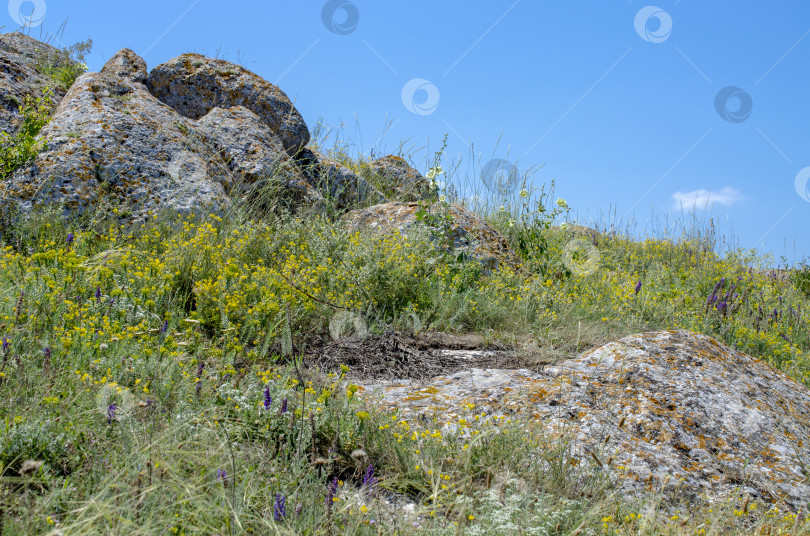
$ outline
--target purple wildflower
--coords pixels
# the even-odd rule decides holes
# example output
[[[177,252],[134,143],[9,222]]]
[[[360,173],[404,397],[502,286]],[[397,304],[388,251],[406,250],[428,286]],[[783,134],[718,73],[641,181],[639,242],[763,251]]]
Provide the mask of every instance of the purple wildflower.
[[[285,413],[288,411],[287,408],[287,398],[285,397],[282,401],[282,405],[280,411],[280,413]]]
[[[223,469],[218,469],[217,472],[217,480],[221,481],[224,485],[227,485],[227,474],[225,470]]]
[[[285,505],[286,501],[286,497],[277,492],[274,507],[274,520],[277,522],[282,521],[286,515],[286,510]]]
[[[635,287],[635,294],[637,295],[640,291],[642,287],[642,282],[640,281],[639,280]]]
[[[100,286],[97,286],[95,293],[95,297],[98,303],[99,300],[100,302],[101,294]]]
[[[117,406],[114,402],[108,406],[107,413],[107,418],[108,424],[112,423],[116,418],[116,414]]]
[[[338,480],[335,476],[333,480],[328,487],[328,490],[326,500],[327,509],[331,511],[331,507],[334,498],[337,492],[338,486]]]
[[[374,477],[374,472],[373,465],[370,464],[367,469],[364,475],[362,483],[362,487],[366,487],[369,494],[378,481],[378,479]]]
[[[263,402],[265,410],[269,410],[272,403],[272,398],[270,394],[269,387],[266,387],[264,393],[264,402]]]
[[[3,338],[2,346],[2,350],[6,353],[9,351],[11,340],[6,337]]]
[[[298,504],[297,504],[294,510],[296,516],[300,516],[302,512],[303,506],[304,505],[300,503]]]
[[[52,351],[50,347],[46,347],[43,352],[46,359],[50,359],[52,355]]]
[[[161,330],[161,334],[165,334],[167,330],[168,326],[168,320],[164,320],[164,322]]]
[[[74,234],[73,232],[69,232],[66,239],[67,245],[69,248],[71,246],[74,239]]]

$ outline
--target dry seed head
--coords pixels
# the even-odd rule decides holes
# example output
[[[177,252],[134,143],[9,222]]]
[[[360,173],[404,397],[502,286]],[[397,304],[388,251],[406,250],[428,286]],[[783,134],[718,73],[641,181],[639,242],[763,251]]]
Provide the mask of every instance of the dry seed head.
[[[361,449],[356,449],[351,453],[351,457],[356,460],[361,460],[367,457],[367,454],[365,450]]]
[[[29,460],[24,461],[18,473],[22,476],[26,476],[35,474],[40,468],[43,464],[43,461],[29,459]]]

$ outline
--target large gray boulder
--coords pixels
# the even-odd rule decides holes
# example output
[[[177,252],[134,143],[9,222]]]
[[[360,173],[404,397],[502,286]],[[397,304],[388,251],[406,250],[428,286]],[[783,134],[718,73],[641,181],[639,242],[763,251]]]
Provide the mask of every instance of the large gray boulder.
[[[76,81],[40,134],[48,146],[29,167],[17,170],[5,186],[4,197],[16,200],[24,211],[40,203],[62,202],[67,212],[80,213],[105,201],[131,205],[135,211],[157,210],[164,207],[187,211],[205,207],[222,208],[230,203],[225,191],[233,178],[227,167],[192,121],[159,101],[138,81],[145,73],[145,62],[131,51],[124,49],[111,58],[100,72],[85,74]]]
[[[702,334],[682,330],[650,332],[629,336],[539,371],[474,368],[422,384],[408,380],[363,383],[367,397],[379,396],[385,405],[397,408],[400,417],[417,421],[420,414],[446,421],[449,428],[468,402],[475,401],[475,414],[486,414],[484,421],[503,415],[521,414],[541,425],[547,440],[568,445],[572,463],[609,477],[624,494],[646,499],[663,491],[668,508],[725,502],[748,494],[754,502],[806,511],[810,502],[810,440],[810,390],[771,366]]]
[[[282,197],[293,205],[304,204],[323,207],[323,197],[307,181],[295,161],[287,155],[281,141],[261,119],[247,108],[240,106],[235,106],[229,109],[215,108],[197,121],[197,128],[209,138],[210,142],[217,150],[240,186],[241,191],[249,195],[259,195],[265,186],[271,186],[280,190]]]
[[[305,146],[309,140],[309,131],[302,117],[284,92],[254,73],[238,65],[222,60],[208,58],[198,54],[184,54],[152,69],[146,81],[149,92],[185,117],[196,120],[206,115],[215,107],[226,109],[235,106],[243,106],[257,115],[279,138],[288,154],[293,155]]]

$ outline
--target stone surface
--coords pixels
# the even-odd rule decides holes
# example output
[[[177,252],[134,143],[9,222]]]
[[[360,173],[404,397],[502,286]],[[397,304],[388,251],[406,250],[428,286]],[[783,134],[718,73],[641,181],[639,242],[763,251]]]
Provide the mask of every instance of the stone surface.
[[[101,71],[103,73],[123,78],[133,82],[144,83],[147,77],[147,65],[145,61],[130,49],[124,48],[118,52],[106,62]]]
[[[227,109],[237,105],[245,107],[257,115],[280,139],[287,152],[292,155],[305,146],[309,140],[309,131],[303,119],[284,92],[259,76],[238,65],[222,60],[208,58],[198,54],[184,54],[152,69],[146,81],[146,85],[152,94],[185,117],[196,120],[202,117],[215,107]]]
[[[235,106],[229,109],[215,108],[197,121],[197,126],[210,140],[235,176],[235,180],[245,193],[258,192],[271,178],[278,181],[278,185],[288,197],[291,203],[296,205],[305,202],[310,205],[323,205],[323,198],[305,179],[298,166],[287,154],[280,140],[272,131],[256,114],[241,106]]]
[[[526,370],[471,369],[419,385],[408,381],[361,383],[366,397],[378,397],[389,407],[398,408],[401,416],[434,415],[451,427],[466,403],[476,404],[475,412],[494,416],[519,413],[539,421],[550,436],[570,436],[574,454],[581,462],[592,463],[597,458],[623,493],[633,495],[664,490],[670,504],[712,503],[749,492],[753,499],[773,504],[783,501],[795,510],[808,506],[810,487],[807,470],[810,465],[810,393],[805,387],[764,363],[732,349],[707,336],[686,331],[660,331],[629,336],[537,372]]]
[[[495,269],[500,265],[506,264],[517,267],[519,260],[510,250],[505,238],[479,216],[456,204],[448,204],[448,211],[453,222],[449,227],[454,249],[462,251],[483,264],[486,269]],[[421,208],[418,202],[396,202],[382,204],[352,211],[346,215],[347,224],[353,230],[366,226],[386,232],[397,231],[404,233],[412,227],[427,224],[417,220],[416,214]],[[435,203],[429,206],[431,214],[441,214],[441,204]]]
[[[43,97],[47,87],[54,86],[53,81],[38,70],[36,66],[36,59],[42,54],[56,53],[56,48],[19,33],[0,34],[0,131],[12,134],[18,126],[21,118],[19,109],[25,97],[29,95],[34,98]],[[64,91],[60,88],[54,88],[51,96],[52,106],[56,107],[64,95]]]
[[[208,144],[204,136],[196,131],[194,121],[183,117],[150,94],[144,85],[132,80],[138,77],[142,60],[125,48],[108,61],[103,72],[85,74],[76,81],[39,135],[48,144],[30,166],[17,170],[4,187],[3,197],[17,201],[24,211],[41,202],[61,202],[69,212],[80,212],[97,205],[103,200],[130,204],[142,211],[164,207],[187,211],[205,207],[220,208],[230,204],[225,192],[232,177],[226,165]]]
[[[20,60],[33,64],[40,58],[44,56],[57,54],[58,50],[53,46],[35,39],[29,36],[19,32],[13,32],[0,35],[0,51],[12,54],[18,56]]]
[[[385,196],[354,172],[337,161],[322,154],[315,149],[305,148],[295,157],[307,181],[315,188],[325,196],[331,199],[337,209],[341,211],[361,206],[388,202]]]
[[[368,166],[365,179],[376,185],[390,200],[408,202],[436,199],[431,189],[431,182],[412,167],[402,158],[393,155],[389,155],[372,161]]]

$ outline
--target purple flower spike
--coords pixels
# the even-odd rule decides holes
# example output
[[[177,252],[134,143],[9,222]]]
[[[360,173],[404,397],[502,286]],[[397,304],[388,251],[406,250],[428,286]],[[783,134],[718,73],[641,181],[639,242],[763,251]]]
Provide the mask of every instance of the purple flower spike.
[[[636,284],[635,289],[635,294],[637,295],[640,291],[642,287],[642,282],[640,281]]]
[[[264,408],[265,410],[269,410],[272,403],[272,398],[270,394],[269,387],[266,387],[264,393]]]
[[[286,509],[285,505],[286,501],[286,497],[278,493],[277,492],[274,508],[274,520],[277,522],[281,521],[285,518],[286,514]]]

